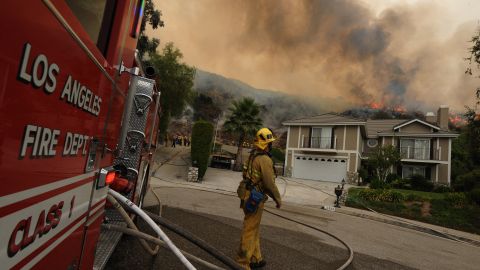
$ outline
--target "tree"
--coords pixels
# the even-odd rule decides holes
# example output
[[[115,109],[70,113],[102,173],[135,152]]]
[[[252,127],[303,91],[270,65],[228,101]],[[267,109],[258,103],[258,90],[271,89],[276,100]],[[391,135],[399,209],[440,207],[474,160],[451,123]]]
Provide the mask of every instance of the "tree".
[[[167,43],[160,55],[156,54],[153,55],[149,62],[157,71],[156,81],[157,85],[161,92],[160,105],[161,103],[160,132],[161,139],[163,138],[171,118],[180,116],[184,110],[189,98],[191,97],[192,90],[195,73],[195,69],[181,62],[183,56],[179,49],[175,48],[173,43]]]
[[[467,124],[465,128],[465,134],[467,138],[467,148],[472,162],[474,167],[480,167],[480,119],[478,114],[472,109],[467,107],[467,111],[464,115],[467,121]]]
[[[369,165],[375,170],[375,177],[382,182],[386,182],[387,177],[389,173],[391,167],[396,165],[400,162],[401,158],[399,151],[392,145],[387,145],[389,146],[384,146],[376,148],[373,152],[369,155],[368,160]]]
[[[472,160],[470,156],[470,151],[468,151],[469,147],[468,148],[470,138],[467,136],[466,132],[462,132],[459,137],[452,140],[452,148],[451,152],[452,156],[451,165],[451,176],[453,181],[455,182],[457,177],[467,173],[473,169],[473,165]],[[465,128],[462,129],[465,130]]]
[[[202,119],[213,123],[217,119],[218,119],[220,115],[222,110],[213,102],[212,98],[208,96],[201,93],[196,92],[193,96],[193,102],[192,106],[194,110],[193,119],[195,121]]]
[[[192,162],[195,167],[199,168],[198,176],[200,181],[203,177],[207,169],[210,152],[213,139],[213,125],[209,122],[201,120],[196,122],[193,126],[192,131],[191,154]]]
[[[466,105],[466,112],[464,115],[467,121],[467,124],[462,131],[462,136],[466,137],[462,139],[465,147],[464,151],[468,153],[467,157],[471,162],[471,167],[468,169],[475,169],[476,167],[480,167],[480,114],[477,113],[478,106],[480,105],[480,87],[477,87],[475,91],[475,108],[471,108]],[[470,75],[473,75],[472,65],[476,65],[476,69],[480,69],[480,29],[479,27],[471,40],[472,45],[469,49],[470,56],[465,59],[469,62],[469,66],[465,72]],[[478,77],[480,78],[480,74]]]
[[[160,40],[156,38],[150,38],[145,35],[145,30],[148,23],[153,29],[157,29],[159,27],[164,27],[164,22],[161,18],[162,14],[161,11],[157,10],[153,4],[152,0],[146,0],[144,9],[144,13],[140,28],[140,32],[137,47],[139,54],[140,59],[142,60],[145,53],[151,54],[155,54],[157,48],[160,43]]]
[[[469,49],[470,56],[465,59],[469,62],[469,66],[466,71],[467,74],[472,75],[473,75],[472,68],[472,64],[475,63],[477,69],[480,69],[480,27],[479,27],[474,35],[471,40],[472,45]],[[480,106],[480,87],[477,87],[475,91],[476,105],[476,106]],[[480,78],[480,75],[477,76]]]
[[[235,166],[233,170],[240,171],[242,168],[243,163],[242,159],[243,145],[247,137],[254,135],[256,131],[260,128],[263,122],[261,118],[259,118],[260,108],[259,104],[255,103],[254,99],[250,98],[243,98],[242,100],[233,102],[231,107],[229,108],[230,114],[224,124],[225,131],[235,134],[238,138],[238,147]]]

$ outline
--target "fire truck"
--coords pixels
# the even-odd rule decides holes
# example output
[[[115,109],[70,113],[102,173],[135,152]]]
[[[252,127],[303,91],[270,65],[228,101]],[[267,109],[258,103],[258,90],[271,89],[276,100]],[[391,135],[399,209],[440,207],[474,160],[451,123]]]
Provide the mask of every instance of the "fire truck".
[[[135,53],[144,6],[144,0],[30,0],[26,1],[3,1],[0,15],[2,40],[0,46],[0,269],[83,269],[102,268],[111,250],[102,255],[104,242],[115,243],[120,238],[107,235],[100,227],[108,212],[105,208],[109,185],[122,192],[135,204],[141,206],[152,164],[152,153],[155,147],[160,93],[155,86],[151,69],[143,69]]]

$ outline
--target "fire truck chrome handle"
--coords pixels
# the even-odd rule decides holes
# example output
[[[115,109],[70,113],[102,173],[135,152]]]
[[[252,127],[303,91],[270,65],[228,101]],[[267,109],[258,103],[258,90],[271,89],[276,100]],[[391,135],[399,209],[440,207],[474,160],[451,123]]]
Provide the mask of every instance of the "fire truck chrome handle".
[[[137,67],[127,68],[124,64],[123,60],[122,59],[120,66],[116,65],[114,67],[119,73],[117,74],[121,75],[123,72],[127,72],[133,75],[137,75],[138,76],[140,72],[140,69]]]
[[[104,144],[102,154],[102,158],[108,151],[108,153],[112,153],[113,156],[117,159],[125,161],[131,160],[127,157],[121,157],[121,151],[118,146],[118,144],[116,145],[114,149],[109,148],[107,144]]]

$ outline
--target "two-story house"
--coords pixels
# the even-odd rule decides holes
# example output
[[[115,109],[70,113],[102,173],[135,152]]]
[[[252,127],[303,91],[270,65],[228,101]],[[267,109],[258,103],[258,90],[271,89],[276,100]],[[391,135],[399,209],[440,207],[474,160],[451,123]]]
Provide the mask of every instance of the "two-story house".
[[[365,120],[342,116],[334,113],[328,113],[312,117],[287,121],[283,123],[288,129],[285,168],[285,175],[297,178],[340,182],[344,179],[349,182],[356,181],[359,169],[368,157],[368,153],[377,147],[385,145],[394,145],[400,152],[402,159],[397,168],[391,168],[392,172],[402,177],[407,178],[414,174],[420,174],[438,184],[450,184],[451,166],[451,141],[459,135],[448,130],[448,107],[442,105],[438,111],[437,116],[429,111],[426,116],[426,121],[418,119],[405,120],[399,119],[377,120]]]

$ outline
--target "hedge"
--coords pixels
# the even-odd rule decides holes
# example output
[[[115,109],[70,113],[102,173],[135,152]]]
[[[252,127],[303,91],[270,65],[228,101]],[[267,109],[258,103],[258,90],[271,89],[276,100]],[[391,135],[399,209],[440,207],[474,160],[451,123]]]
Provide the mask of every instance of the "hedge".
[[[199,173],[198,175],[200,181],[205,174],[206,170],[207,170],[208,162],[212,146],[214,128],[212,124],[206,121],[201,120],[194,123],[192,131],[191,152],[192,163],[194,167],[199,167]]]
[[[405,201],[405,197],[399,192],[391,190],[373,189],[363,189],[358,193],[358,197],[366,201],[388,202],[389,202],[397,203]]]

